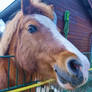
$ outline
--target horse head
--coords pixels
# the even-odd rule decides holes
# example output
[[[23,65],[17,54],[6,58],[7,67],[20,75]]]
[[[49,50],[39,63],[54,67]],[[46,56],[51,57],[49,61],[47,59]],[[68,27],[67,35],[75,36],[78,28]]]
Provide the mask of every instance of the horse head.
[[[55,23],[53,23],[54,16],[53,11],[54,13],[53,6],[51,5],[47,5],[43,3],[39,0],[22,0],[22,6],[21,10],[22,14],[19,15],[21,15],[17,22],[16,31],[12,38],[11,44],[13,45],[12,51],[13,51],[16,58],[16,61],[23,69],[31,74],[37,73],[38,74],[41,76],[41,80],[46,79],[53,78],[57,80],[58,84],[62,87],[66,89],[73,89],[81,86],[87,82],[88,78],[88,70],[90,66],[89,62],[86,56],[85,56],[70,42],[61,35],[58,28]],[[18,18],[17,14],[15,17],[17,16]],[[12,28],[13,30],[15,29],[13,28]],[[10,53],[11,55],[11,50]]]

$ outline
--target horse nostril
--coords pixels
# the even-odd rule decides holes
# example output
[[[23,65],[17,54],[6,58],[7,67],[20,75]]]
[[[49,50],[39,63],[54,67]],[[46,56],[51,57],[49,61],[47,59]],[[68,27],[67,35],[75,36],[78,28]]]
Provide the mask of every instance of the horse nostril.
[[[74,59],[72,59],[68,61],[68,67],[69,73],[70,73],[75,76],[77,77],[78,73],[80,70],[81,64],[78,60]]]

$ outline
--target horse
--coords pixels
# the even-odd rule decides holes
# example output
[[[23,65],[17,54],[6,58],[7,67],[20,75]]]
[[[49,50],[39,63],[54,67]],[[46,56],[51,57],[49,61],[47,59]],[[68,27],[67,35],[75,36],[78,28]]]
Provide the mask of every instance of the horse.
[[[24,76],[23,77],[24,71],[27,79],[26,82],[29,82],[30,80],[30,75],[32,76],[32,80],[42,80],[40,81],[46,80],[51,78],[55,79],[60,86],[61,87],[70,90],[72,90],[83,85],[87,82],[88,78],[88,70],[90,66],[89,62],[86,56],[81,53],[72,43],[65,38],[63,36],[60,32],[60,30],[57,25],[53,22],[54,18],[54,9],[53,5],[48,5],[42,2],[40,1],[42,0],[21,0],[21,9],[15,16],[12,20],[7,23],[5,32],[4,32],[0,42],[0,56],[6,55],[8,55],[6,54],[15,56],[15,58],[11,58],[10,67],[10,87],[16,85],[16,77],[15,79],[16,73],[16,69],[17,67],[19,71],[18,78],[18,84],[22,84]],[[0,60],[0,89],[8,88],[7,87],[7,83],[8,77],[7,79],[8,67],[8,60],[3,58],[1,59]],[[3,61],[5,60],[6,62]]]

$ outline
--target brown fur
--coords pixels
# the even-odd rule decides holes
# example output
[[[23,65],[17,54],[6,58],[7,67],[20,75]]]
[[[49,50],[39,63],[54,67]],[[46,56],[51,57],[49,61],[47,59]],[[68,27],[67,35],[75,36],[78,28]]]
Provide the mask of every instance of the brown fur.
[[[17,29],[17,26],[22,14],[20,11],[13,20],[7,23],[6,27],[5,31],[6,30],[3,34],[3,35],[0,42],[0,56],[3,56],[6,52],[11,41],[12,37],[14,33]]]
[[[35,2],[32,0],[22,0],[22,11],[18,12],[18,13],[13,20],[12,20],[7,24],[5,33],[4,33],[0,43],[0,55],[4,55],[5,54],[7,50],[9,50],[8,54],[10,55],[14,55],[15,57],[16,58],[11,58],[10,69],[10,86],[12,86],[16,85],[16,68],[18,68],[18,84],[22,84],[23,82],[24,76],[24,72],[26,76],[26,83],[29,82],[30,82],[30,76],[32,76],[32,80],[37,80],[37,79],[41,80],[45,80],[51,78],[57,79],[55,71],[53,69],[53,65],[56,64],[65,71],[67,72],[67,69],[65,64],[67,58],[72,57],[76,58],[78,57],[74,54],[65,50],[64,46],[62,46],[54,40],[52,35],[49,31],[49,29],[42,24],[41,24],[33,18],[32,19],[33,14],[38,13],[42,14],[50,18],[51,19],[53,19],[53,11],[52,6],[50,6],[40,2],[40,0],[36,0]],[[7,86],[7,78],[8,62],[6,58],[5,60],[7,61],[6,63],[1,60],[3,60],[5,59],[1,59],[0,62],[0,89],[8,87]],[[37,28],[38,32],[32,34],[28,32],[28,27],[30,24],[35,25]],[[26,2],[28,3],[23,3]],[[3,82],[1,81],[4,80]],[[31,5],[30,3],[31,1]],[[33,90],[32,92],[34,92]]]
[[[9,46],[10,46],[9,53],[11,55],[15,55],[16,57],[15,51],[16,49],[17,39],[19,35],[16,34],[19,34],[15,32],[19,32],[19,28],[17,27],[19,27],[21,23],[20,20],[21,20],[25,17],[23,17],[23,13],[21,11],[19,12],[18,12],[14,18],[13,19],[13,20],[8,22],[6,26],[6,30],[3,34],[2,39],[1,37],[0,48],[0,56],[3,56],[6,52]],[[23,84],[23,78],[24,74],[23,70],[20,66],[16,66],[16,63],[14,63],[16,59],[12,58],[11,60],[10,69],[10,86],[12,86],[16,85],[16,68],[18,68],[18,73],[19,71],[18,76],[19,74],[18,79],[18,84]],[[0,67],[1,65],[0,69],[1,73],[0,74],[3,74],[1,75],[0,76],[0,84],[2,84],[2,86],[0,86],[0,89],[3,89],[7,87],[7,75],[8,71],[7,71],[8,69],[8,59],[1,59],[0,62]],[[36,1],[37,5],[35,3],[35,6],[34,4],[32,8],[38,9],[34,12],[37,13],[37,12],[41,13],[42,10],[43,14],[45,13],[45,15],[46,15],[52,19],[53,19],[53,14],[51,8],[52,10],[52,6],[48,6],[42,3],[39,5]],[[25,72],[27,73],[26,79],[29,81],[30,79],[30,73]],[[40,76],[37,74],[33,74],[33,81],[35,77]],[[32,64],[30,65],[34,68],[35,67],[34,64]],[[7,62],[5,63],[6,62],[2,62],[6,60]],[[42,8],[45,8],[44,11]],[[32,71],[33,72],[34,72],[33,68]],[[3,83],[2,81],[3,79]],[[40,7],[41,6],[41,9]],[[39,77],[38,78],[39,80]]]

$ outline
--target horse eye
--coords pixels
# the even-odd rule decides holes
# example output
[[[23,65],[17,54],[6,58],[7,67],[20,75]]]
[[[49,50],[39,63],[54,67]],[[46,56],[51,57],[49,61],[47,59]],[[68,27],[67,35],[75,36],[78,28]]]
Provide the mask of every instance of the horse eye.
[[[31,25],[28,26],[28,31],[31,33],[33,33],[37,31],[37,27],[36,26],[31,24]]]

